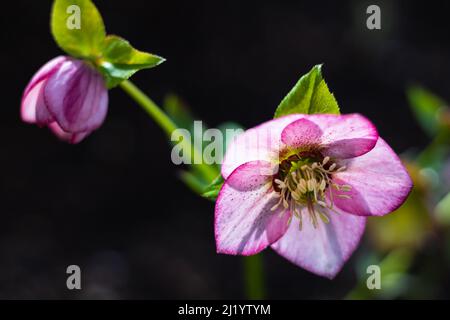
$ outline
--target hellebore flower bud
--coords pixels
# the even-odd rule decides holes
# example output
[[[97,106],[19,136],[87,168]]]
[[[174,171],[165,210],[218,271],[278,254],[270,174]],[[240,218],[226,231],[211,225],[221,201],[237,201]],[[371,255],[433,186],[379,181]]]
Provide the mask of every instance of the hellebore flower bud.
[[[48,62],[34,75],[24,92],[21,105],[21,118],[25,122],[49,127],[54,134],[62,140],[74,144],[78,143],[95,130],[101,126],[107,114],[108,102],[108,93],[103,76],[91,66],[83,61],[68,57],[60,56]]]

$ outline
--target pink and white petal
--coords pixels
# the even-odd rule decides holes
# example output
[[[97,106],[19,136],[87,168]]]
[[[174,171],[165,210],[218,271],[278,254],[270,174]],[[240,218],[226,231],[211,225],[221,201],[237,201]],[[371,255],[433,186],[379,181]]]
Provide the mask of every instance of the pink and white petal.
[[[338,213],[329,211],[330,221],[327,225],[321,221],[316,228],[310,223],[306,209],[302,210],[303,218],[302,229],[299,231],[299,219],[294,216],[285,234],[276,242],[270,245],[276,252],[296,265],[305,269],[315,274],[332,279],[339,273],[343,266],[358,246],[365,229],[366,218],[348,214],[336,208]]]
[[[48,125],[49,128],[52,132],[54,134],[62,141],[73,144],[76,144],[80,142],[91,133],[89,132],[70,133],[65,131],[55,122],[53,122]]]
[[[281,137],[282,142],[291,148],[301,148],[313,147],[318,148],[322,141],[322,131],[320,127],[313,122],[305,118],[303,118],[295,121],[286,126],[282,132]]]
[[[43,94],[43,89],[45,84],[45,80],[38,83],[30,90],[23,96],[21,104],[21,117],[23,121],[32,124],[37,122],[37,109],[42,108],[46,108],[44,99]]]
[[[399,158],[386,142],[380,137],[375,147],[369,152],[359,157],[347,160],[341,161],[339,165],[345,165],[348,169],[333,175],[333,181],[339,184],[343,184],[348,185],[352,188],[350,192],[342,192],[342,194],[350,195],[352,199],[345,199],[334,196],[334,204],[343,210],[352,214],[363,216],[382,216],[396,210],[407,198],[413,186],[412,181],[406,169]]]
[[[274,194],[271,183],[272,177],[263,173],[270,169],[271,164],[263,161],[254,161],[239,166],[226,180],[217,199],[215,209],[215,235],[217,252],[235,255],[252,255],[261,251],[281,237],[287,229],[288,211],[280,217],[281,213],[285,210],[281,207],[272,212],[271,209],[278,201]]]
[[[49,111],[47,106],[45,102],[44,90],[45,90],[46,81],[45,81],[42,86],[39,98],[39,102],[36,106],[35,115],[35,120],[36,124],[40,126],[44,126],[49,124],[55,121],[54,117],[53,116]],[[34,87],[37,88],[38,86]]]
[[[24,92],[23,96],[25,97],[36,85],[44,80],[49,78],[49,76],[55,72],[64,61],[68,59],[67,57],[63,56],[58,56],[48,62],[37,71],[28,84]]]
[[[69,132],[83,132],[95,130],[102,124],[106,116],[108,101],[108,95],[104,80],[98,72],[79,60],[69,59],[62,64],[57,72],[50,77],[45,88],[45,101],[50,112],[54,117],[63,130]]]
[[[278,118],[264,123],[258,126],[248,130],[234,138],[229,145],[223,161],[221,172],[225,180],[236,168],[245,163],[258,160],[272,162],[276,161],[278,158],[281,145],[281,133],[287,125],[294,121],[304,117],[304,115],[290,115]]]
[[[322,146],[322,154],[333,158],[344,159],[356,157],[364,154],[370,151],[375,145],[378,139],[378,133],[374,125],[365,117],[359,114],[337,115],[316,114],[307,116],[307,119],[313,122],[319,127],[322,132],[321,142]]]
[[[53,59],[41,67],[31,80],[24,91],[21,103],[21,117],[24,122],[31,123],[37,123],[40,125],[44,125],[50,122],[50,115],[48,114],[43,95],[46,82],[50,76],[55,73],[63,62],[68,59],[62,55]]]

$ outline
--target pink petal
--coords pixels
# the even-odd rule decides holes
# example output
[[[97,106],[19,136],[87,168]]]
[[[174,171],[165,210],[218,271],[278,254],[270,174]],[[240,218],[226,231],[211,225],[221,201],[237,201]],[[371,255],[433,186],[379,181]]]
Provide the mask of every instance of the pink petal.
[[[278,199],[274,197],[271,181],[272,177],[265,173],[270,170],[271,164],[263,161],[254,161],[239,166],[228,178],[222,188],[216,202],[215,213],[215,233],[217,252],[236,255],[252,255],[260,252],[283,235],[287,227],[288,212],[285,212],[280,218],[281,208],[271,212],[272,207],[277,203]]]
[[[405,201],[411,190],[413,185],[412,181],[401,161],[395,153],[383,139],[379,138],[375,147],[369,152],[359,157],[340,162],[340,165],[345,165],[348,169],[333,175],[333,181],[339,184],[346,184],[352,187],[352,191],[342,193],[350,195],[353,199],[343,199],[334,197],[334,204],[345,211],[356,215],[367,216],[382,216],[395,210]]]
[[[283,143],[294,149],[301,147],[314,147],[319,148],[321,143],[322,131],[320,127],[313,122],[307,119],[308,118],[304,118],[295,121],[286,126],[286,128],[282,131],[281,138]]]
[[[315,114],[311,115],[305,115],[305,119],[300,119],[286,127],[282,134],[284,143],[293,148],[297,148],[312,145],[321,145],[322,155],[342,159],[357,157],[372,150],[376,143],[378,138],[378,133],[374,125],[366,118],[359,114],[338,115],[324,114]]]
[[[53,59],[46,64],[41,68],[38,71],[33,77],[29,83],[24,91],[22,98],[21,107],[21,117],[24,122],[31,123],[35,123],[37,110],[45,106],[43,95],[43,89],[46,81],[59,67],[67,58],[63,56],[58,57]]]
[[[63,56],[58,56],[48,62],[37,71],[35,75],[34,75],[24,91],[24,95],[25,95],[31,90],[32,90],[35,85],[43,80],[48,79],[50,75],[54,73],[64,61],[68,59],[67,57]]]
[[[366,118],[358,114],[338,115],[318,114],[316,115],[305,115],[304,118],[292,123],[283,130],[282,136],[283,142],[292,148],[297,148],[312,145],[321,145],[322,155],[341,159],[352,158],[369,152],[375,145],[378,138],[378,134],[376,129],[372,123]]]
[[[287,231],[278,241],[271,245],[276,252],[296,265],[301,267],[315,274],[329,278],[334,278],[357,247],[363,234],[365,227],[366,218],[348,214],[336,208],[338,213],[329,212],[330,222],[326,224],[320,221],[318,227],[314,228],[309,218],[307,211],[303,209],[303,222],[301,231],[299,228],[299,219],[294,216]]]
[[[271,162],[276,162],[278,159],[281,142],[281,134],[284,128],[290,123],[300,118],[304,118],[304,115],[289,115],[289,116],[278,118],[264,123],[258,126],[248,130],[235,138],[230,144],[225,155],[221,171],[224,178],[227,178],[236,168],[245,163],[252,161],[259,160]]]
[[[72,144],[76,144],[80,142],[86,137],[88,136],[90,132],[70,133],[64,131],[56,122],[51,122],[48,126],[51,131],[62,141],[67,142]]]
[[[35,85],[32,89],[28,91],[26,95],[22,98],[21,111],[21,117],[24,122],[31,123],[36,123],[37,121],[36,119],[37,109],[46,108],[43,95],[43,90],[45,83],[45,79]]]
[[[323,131],[322,139],[323,155],[341,159],[357,157],[366,153],[373,149],[378,139],[378,133],[374,125],[366,118],[359,114],[349,114],[340,116],[328,115],[312,115],[310,120],[314,121]]]
[[[45,87],[45,99],[48,109],[62,129],[67,132],[86,132],[96,130],[103,122],[107,114],[108,95],[104,80],[100,74],[95,70],[81,61],[73,59],[69,59],[62,64],[56,73],[49,78]]]

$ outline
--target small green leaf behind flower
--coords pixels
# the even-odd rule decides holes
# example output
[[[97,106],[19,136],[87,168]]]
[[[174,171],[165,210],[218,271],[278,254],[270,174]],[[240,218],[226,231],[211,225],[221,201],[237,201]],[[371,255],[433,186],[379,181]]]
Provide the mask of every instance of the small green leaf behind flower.
[[[121,82],[130,78],[135,73],[140,70],[154,67],[164,62],[166,60],[156,55],[140,51],[132,47],[128,41],[115,35],[108,35],[105,40],[102,49],[102,57],[98,63],[100,69],[105,76],[108,88],[116,87]]]
[[[101,47],[106,36],[105,28],[101,14],[90,0],[55,0],[53,6],[51,17],[51,30],[54,38],[59,47],[64,51],[75,58],[80,58],[89,59],[100,55],[101,51]]]
[[[105,27],[100,13],[91,0],[55,0],[52,11],[51,24],[52,33],[55,40],[62,50],[73,57],[83,59],[88,61],[95,65],[103,75],[107,83],[107,87],[110,89],[116,86],[121,82],[128,79],[135,73],[140,70],[154,67],[166,61],[159,56],[137,50],[126,40],[114,35],[106,35]]]
[[[291,114],[340,114],[339,106],[334,96],[330,91],[322,75],[321,69],[323,65],[316,65],[306,74],[300,78],[300,79],[294,87],[282,101],[276,110],[274,118],[276,118]]]

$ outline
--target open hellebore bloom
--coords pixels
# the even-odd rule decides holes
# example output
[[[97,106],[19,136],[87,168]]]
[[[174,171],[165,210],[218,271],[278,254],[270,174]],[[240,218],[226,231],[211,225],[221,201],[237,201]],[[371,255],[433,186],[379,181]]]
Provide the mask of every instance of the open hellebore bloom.
[[[108,102],[108,92],[102,75],[85,62],[68,57],[61,56],[52,60],[42,67],[34,76],[24,91],[21,106],[21,116],[23,121],[41,126],[48,126],[54,134],[64,141],[71,143],[78,143],[101,125],[106,117]]]
[[[248,255],[253,255],[270,246],[278,253],[295,264],[313,273],[330,278],[334,277],[357,247],[364,230],[367,216],[381,216],[392,212],[404,202],[412,187],[412,181],[398,157],[383,139],[379,137],[376,129],[370,121],[359,114],[339,115],[324,114],[308,115],[297,114],[271,120],[240,135],[229,146],[221,171],[225,181],[217,200],[215,211],[215,234],[218,253]]]

